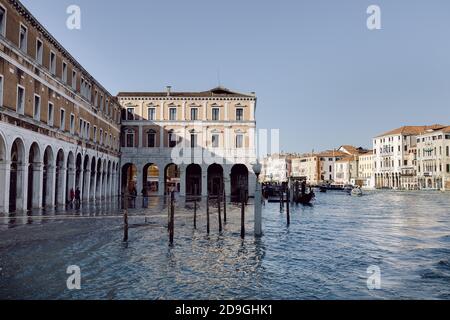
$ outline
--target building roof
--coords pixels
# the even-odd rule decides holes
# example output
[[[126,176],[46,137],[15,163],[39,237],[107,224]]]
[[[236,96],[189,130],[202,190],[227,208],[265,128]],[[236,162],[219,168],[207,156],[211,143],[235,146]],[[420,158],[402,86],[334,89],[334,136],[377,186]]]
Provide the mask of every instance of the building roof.
[[[348,155],[347,153],[337,150],[327,150],[322,152],[321,152],[317,154],[317,156],[322,157],[343,157]]]
[[[344,163],[348,162],[355,161],[357,157],[355,155],[352,155],[345,157],[335,162],[338,163]]]
[[[436,124],[428,126],[427,125],[417,126],[403,126],[399,128],[389,131],[377,136],[376,138],[393,135],[417,135],[423,132],[431,129],[432,130],[437,130],[447,127],[444,125]]]
[[[207,91],[197,92],[173,92],[169,90],[162,92],[119,92],[117,96],[120,97],[194,97],[209,98],[222,97],[226,98],[230,97],[251,98],[256,98],[255,93],[246,94],[233,91],[221,86],[216,87]]]

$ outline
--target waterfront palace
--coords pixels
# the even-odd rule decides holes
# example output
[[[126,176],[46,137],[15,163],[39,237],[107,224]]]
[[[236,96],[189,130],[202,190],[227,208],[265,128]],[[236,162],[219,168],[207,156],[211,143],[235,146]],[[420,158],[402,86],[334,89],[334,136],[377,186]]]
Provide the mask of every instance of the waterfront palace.
[[[114,97],[80,65],[75,59],[33,16],[18,0],[0,0],[0,212],[5,213],[67,204],[72,191],[78,190],[83,201],[96,201],[118,195],[126,190],[140,193],[144,188],[159,196],[170,190],[178,191],[181,196],[215,194],[224,191],[228,197],[240,197],[242,191],[252,197],[256,179],[250,165],[256,161],[254,142],[256,98],[255,93],[243,94],[220,87],[204,92],[172,92],[169,88],[162,92],[124,92]]]

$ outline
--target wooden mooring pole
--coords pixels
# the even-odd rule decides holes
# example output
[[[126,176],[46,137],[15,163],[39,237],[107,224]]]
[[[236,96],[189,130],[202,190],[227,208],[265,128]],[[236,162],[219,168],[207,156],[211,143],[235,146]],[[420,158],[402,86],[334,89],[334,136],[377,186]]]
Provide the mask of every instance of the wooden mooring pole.
[[[226,201],[227,201],[226,196],[226,192],[224,187],[223,189],[223,204],[224,208],[223,206],[224,212],[224,224],[226,224],[227,220],[227,211],[226,206],[227,208]]]
[[[197,198],[195,198],[194,203],[194,229],[198,228],[197,227]]]
[[[290,225],[290,193],[289,186],[286,190],[287,201],[286,202],[287,221],[287,225]]]
[[[221,196],[220,192],[219,192],[217,200],[218,202],[218,215],[219,229],[219,233],[223,232],[222,231],[222,226],[221,209]]]
[[[127,242],[128,240],[128,192],[126,191],[124,195],[124,205],[125,209],[124,214],[124,229],[123,242]]]
[[[207,195],[206,202],[206,208],[207,224],[207,234],[211,233],[210,232],[210,224],[209,207],[209,195]]]
[[[244,239],[245,237],[245,204],[244,195],[242,191],[241,194],[241,238]]]
[[[171,192],[170,207],[170,214],[169,233],[169,241],[171,245],[173,244],[174,236],[174,192]]]

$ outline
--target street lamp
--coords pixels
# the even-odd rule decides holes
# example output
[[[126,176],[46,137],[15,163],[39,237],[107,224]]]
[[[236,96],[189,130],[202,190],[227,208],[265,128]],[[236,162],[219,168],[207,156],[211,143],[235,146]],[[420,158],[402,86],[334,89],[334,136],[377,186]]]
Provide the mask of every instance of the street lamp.
[[[261,194],[261,186],[259,182],[259,176],[261,172],[262,167],[258,159],[257,158],[257,162],[252,165],[252,168],[256,176],[255,200],[254,211],[254,228],[255,236],[260,237],[258,236],[262,236],[262,215]]]

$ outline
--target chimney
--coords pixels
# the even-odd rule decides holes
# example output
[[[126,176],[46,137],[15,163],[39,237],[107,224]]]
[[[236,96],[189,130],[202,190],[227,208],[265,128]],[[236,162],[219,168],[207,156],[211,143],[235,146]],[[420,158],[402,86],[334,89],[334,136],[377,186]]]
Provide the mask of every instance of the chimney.
[[[167,86],[166,88],[167,94],[167,96],[170,96],[171,92],[171,88],[173,88],[171,86]]]

